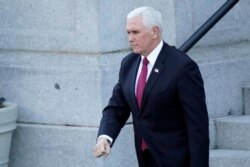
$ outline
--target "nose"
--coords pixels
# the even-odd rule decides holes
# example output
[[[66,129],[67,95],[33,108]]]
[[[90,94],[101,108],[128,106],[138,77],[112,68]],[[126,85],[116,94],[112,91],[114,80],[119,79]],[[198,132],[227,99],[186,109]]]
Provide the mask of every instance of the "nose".
[[[134,38],[131,32],[130,34],[129,32],[128,36],[128,40],[130,43],[134,41]]]

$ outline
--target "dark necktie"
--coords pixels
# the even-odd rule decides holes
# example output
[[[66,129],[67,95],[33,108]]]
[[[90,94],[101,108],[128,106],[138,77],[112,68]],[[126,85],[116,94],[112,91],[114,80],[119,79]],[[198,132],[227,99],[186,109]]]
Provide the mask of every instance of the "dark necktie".
[[[149,62],[147,58],[144,58],[143,60],[143,64],[140,75],[139,74],[139,78],[137,84],[136,95],[139,108],[140,107],[141,107],[142,98],[144,89],[146,84],[147,76],[147,66]],[[141,146],[142,150],[145,150],[147,147],[147,145],[143,139],[142,140]]]

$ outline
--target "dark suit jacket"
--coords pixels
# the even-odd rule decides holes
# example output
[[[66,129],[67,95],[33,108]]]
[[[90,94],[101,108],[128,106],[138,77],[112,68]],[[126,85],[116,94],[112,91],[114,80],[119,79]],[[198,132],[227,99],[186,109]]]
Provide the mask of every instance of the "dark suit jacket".
[[[140,55],[132,53],[126,56],[122,61],[119,76],[119,80],[114,89],[108,105],[103,111],[103,115],[99,130],[98,135],[105,134],[110,136],[115,140],[130,114],[132,113],[134,129],[135,141],[137,156],[140,166],[142,166],[141,155],[141,149],[140,142],[142,137],[146,142],[153,156],[157,161],[159,167],[208,167],[209,147],[208,124],[208,119],[203,82],[199,69],[196,63],[186,55],[175,48],[165,43],[157,59],[150,75],[148,79],[144,90],[141,108],[138,107],[135,95],[135,82],[138,68],[140,61]]]

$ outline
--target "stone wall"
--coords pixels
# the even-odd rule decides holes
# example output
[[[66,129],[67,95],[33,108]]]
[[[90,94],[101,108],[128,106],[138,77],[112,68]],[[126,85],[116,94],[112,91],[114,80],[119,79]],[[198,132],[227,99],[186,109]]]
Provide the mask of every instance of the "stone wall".
[[[133,133],[131,124],[127,124],[115,144],[110,157],[102,159],[94,159],[92,152],[101,115],[101,110],[107,103],[113,87],[117,80],[120,61],[129,51],[125,29],[126,19],[126,14],[134,8],[141,6],[151,6],[161,11],[164,19],[164,31],[163,36],[165,41],[178,47],[207,19],[223,4],[224,0],[201,1],[189,0],[164,0],[154,1],[148,0],[128,1],[74,0],[16,0],[8,1],[0,0],[0,95],[19,105],[18,127],[13,136],[12,147],[10,157],[10,167],[17,167],[78,166],[94,167],[101,166],[136,166],[136,162],[133,144]],[[216,25],[188,54],[198,62],[204,79],[210,118],[222,117],[231,114],[242,115],[242,86],[250,80],[250,65],[249,42],[250,34],[249,17],[250,1],[243,0]]]

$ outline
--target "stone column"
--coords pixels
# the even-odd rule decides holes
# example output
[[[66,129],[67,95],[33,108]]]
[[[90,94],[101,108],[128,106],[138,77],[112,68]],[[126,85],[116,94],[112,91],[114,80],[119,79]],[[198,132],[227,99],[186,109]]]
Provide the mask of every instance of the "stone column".
[[[16,0],[12,1],[0,1],[0,61],[0,95],[18,104],[20,108],[17,129],[14,134],[10,156],[10,167],[34,166],[38,167],[51,166],[84,166],[88,167],[107,166],[136,166],[136,160],[133,142],[133,131],[130,119],[115,144],[110,157],[103,159],[95,159],[92,152],[101,115],[102,108],[106,105],[111,94],[113,86],[117,81],[121,58],[130,52],[125,31],[126,17],[127,13],[136,7],[143,5],[151,5],[161,10],[169,22],[165,24],[169,31],[173,31],[173,1],[166,2],[162,1],[157,2],[133,1],[68,0],[67,0]],[[170,40],[174,40],[174,33],[165,34]]]

